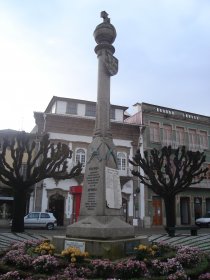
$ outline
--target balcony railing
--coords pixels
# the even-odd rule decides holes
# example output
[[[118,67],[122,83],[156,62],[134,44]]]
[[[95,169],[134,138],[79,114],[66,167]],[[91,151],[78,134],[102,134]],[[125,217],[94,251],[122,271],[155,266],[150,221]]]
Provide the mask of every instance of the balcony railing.
[[[132,168],[130,167],[128,167],[124,170],[118,170],[119,177],[120,176],[132,176],[131,171]]]
[[[171,146],[173,148],[177,148],[183,146],[184,144],[177,141],[169,140],[162,140],[161,143],[162,146]]]
[[[189,149],[187,150],[196,151],[203,151],[208,149],[208,147],[200,144],[187,144],[181,143],[177,141],[169,140],[162,140],[161,143],[162,147],[165,146],[170,146],[175,149],[182,146],[185,146]]]

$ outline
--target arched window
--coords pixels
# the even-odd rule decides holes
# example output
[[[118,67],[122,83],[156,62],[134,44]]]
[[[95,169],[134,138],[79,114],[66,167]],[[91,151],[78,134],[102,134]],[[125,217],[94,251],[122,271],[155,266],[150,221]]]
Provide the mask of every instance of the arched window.
[[[85,165],[86,161],[86,154],[84,149],[79,148],[79,149],[76,150],[76,162],[78,162],[82,163],[83,167]]]
[[[126,170],[127,166],[127,158],[126,153],[120,152],[118,153],[117,154],[117,160],[118,166],[118,170]]]

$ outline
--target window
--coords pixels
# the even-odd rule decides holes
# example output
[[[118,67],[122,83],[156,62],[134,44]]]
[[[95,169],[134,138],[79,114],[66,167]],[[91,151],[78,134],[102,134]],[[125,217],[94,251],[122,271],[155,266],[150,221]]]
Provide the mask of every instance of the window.
[[[151,122],[150,125],[150,141],[153,142],[160,142],[160,134],[159,123]]]
[[[208,170],[206,174],[207,179],[210,180],[210,164],[208,164]]]
[[[45,218],[43,219],[47,218],[50,218],[50,215],[46,213],[41,213],[40,219],[41,218]]]
[[[197,139],[196,130],[194,129],[189,129],[189,135],[188,133],[189,141],[189,149],[192,150],[196,150],[197,148]]]
[[[110,108],[110,119],[115,119],[115,109],[114,108]]]
[[[27,218],[34,219],[32,218],[38,219],[39,217],[39,213],[32,213],[28,214]]]
[[[55,114],[56,112],[56,103],[54,103],[51,109],[51,113]]]
[[[207,149],[208,147],[208,142],[207,131],[200,131],[199,134],[199,139],[200,147],[203,149]]]
[[[125,153],[121,152],[120,151],[117,155],[117,158],[118,170],[126,170],[127,164],[127,157]]]
[[[20,170],[20,175],[22,175],[24,180],[26,179],[27,173],[27,164],[22,164]]]
[[[75,102],[68,102],[67,105],[66,113],[69,114],[75,114],[76,116],[77,112],[77,103]]]
[[[178,146],[183,146],[184,144],[184,128],[182,127],[176,127],[176,142]]]
[[[85,150],[83,149],[77,149],[76,154],[76,162],[79,162],[83,165],[85,165],[86,161],[86,157]]]
[[[95,117],[96,115],[96,105],[94,104],[86,104],[86,110],[85,114],[86,116],[90,116]]]
[[[172,127],[173,126],[169,125],[164,124],[163,127],[163,144],[167,146],[171,145],[172,143]]]

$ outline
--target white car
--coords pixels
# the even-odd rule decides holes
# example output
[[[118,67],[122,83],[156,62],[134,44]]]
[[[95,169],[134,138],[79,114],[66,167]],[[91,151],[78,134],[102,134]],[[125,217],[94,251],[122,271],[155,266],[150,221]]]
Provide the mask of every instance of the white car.
[[[207,212],[203,217],[196,219],[195,224],[200,227],[210,227],[210,212]]]
[[[54,213],[46,212],[30,212],[29,214],[24,217],[24,227],[26,228],[30,227],[31,228],[38,228],[36,227],[42,228],[46,228],[49,230],[50,230],[54,229],[57,225],[57,221],[53,214]]]

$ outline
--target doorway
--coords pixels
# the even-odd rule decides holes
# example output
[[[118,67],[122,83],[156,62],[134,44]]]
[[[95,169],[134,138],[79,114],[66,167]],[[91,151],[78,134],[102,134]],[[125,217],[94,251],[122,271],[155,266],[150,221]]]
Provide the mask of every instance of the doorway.
[[[123,215],[126,223],[127,221],[128,223],[128,203],[126,199],[124,198],[122,198],[122,203],[123,211]]]
[[[209,212],[210,212],[210,198],[206,198],[206,213]]]
[[[55,195],[50,196],[49,201],[49,211],[52,212],[57,220],[57,225],[59,226],[63,226],[64,222],[64,197],[62,195],[58,194],[53,194]]]
[[[202,198],[200,197],[194,197],[194,214],[195,220],[198,218],[202,217]]]
[[[186,225],[190,224],[190,201],[189,197],[181,197],[180,200],[180,208],[181,220],[181,224]]]
[[[152,200],[153,212],[153,225],[157,226],[162,225],[162,201],[160,197],[153,196]]]

